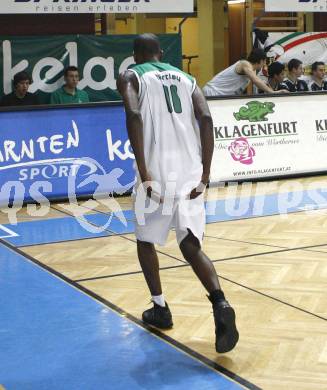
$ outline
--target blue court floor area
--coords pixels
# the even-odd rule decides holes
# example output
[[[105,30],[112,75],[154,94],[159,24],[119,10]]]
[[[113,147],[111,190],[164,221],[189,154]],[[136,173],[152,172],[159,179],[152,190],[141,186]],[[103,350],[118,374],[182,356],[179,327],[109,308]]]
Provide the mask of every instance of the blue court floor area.
[[[0,243],[0,305],[1,311],[0,334],[0,384],[7,390],[136,390],[140,389],[159,390],[171,389],[178,390],[236,390],[242,387],[193,358],[187,355],[60,279],[33,263],[15,250]]]
[[[21,222],[16,225],[0,225],[0,384],[7,390],[131,390],[146,389],[163,390],[167,389],[182,390],[226,390],[241,389],[240,385],[178,349],[74,287],[40,267],[18,251],[17,247],[134,233],[134,216],[132,210],[123,211],[126,220],[124,224],[118,216],[113,216],[108,226],[100,231],[89,231],[75,218],[68,216],[46,220]],[[302,211],[306,209],[327,208],[326,189],[320,189],[317,198],[317,191],[298,193],[275,194],[264,197],[259,196],[234,200],[227,199],[207,203],[207,223],[212,223]],[[84,219],[93,227],[100,227],[108,224],[108,215],[104,213],[86,214]],[[280,207],[284,204],[288,204],[287,210]],[[292,203],[292,198],[299,200]]]

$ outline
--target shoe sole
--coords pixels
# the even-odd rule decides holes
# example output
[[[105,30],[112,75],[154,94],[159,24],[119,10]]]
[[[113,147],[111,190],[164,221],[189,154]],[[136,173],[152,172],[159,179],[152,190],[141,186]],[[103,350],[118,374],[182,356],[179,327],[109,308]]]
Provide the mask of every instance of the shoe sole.
[[[172,328],[173,326],[173,322],[170,323],[166,325],[161,325],[153,323],[146,321],[144,317],[142,315],[142,321],[146,324],[156,328],[164,330],[168,330]]]
[[[239,334],[236,327],[235,318],[235,313],[232,307],[226,307],[220,311],[219,322],[224,328],[224,333],[220,337],[218,332],[216,342],[216,351],[219,353],[225,353],[231,351],[236,345],[239,339]]]
[[[145,324],[150,326],[153,327],[163,330],[168,330],[173,328],[173,324],[168,325],[160,326],[157,324],[153,324],[143,320],[143,321]]]

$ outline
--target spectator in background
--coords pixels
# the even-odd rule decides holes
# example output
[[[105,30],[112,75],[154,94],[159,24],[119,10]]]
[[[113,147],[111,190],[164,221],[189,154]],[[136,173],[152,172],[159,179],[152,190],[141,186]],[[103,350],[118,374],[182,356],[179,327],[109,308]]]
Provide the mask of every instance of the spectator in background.
[[[261,90],[267,93],[274,93],[273,89],[269,87],[266,83],[257,76],[256,72],[262,69],[266,60],[266,53],[261,49],[253,49],[247,60],[241,60],[218,74],[210,81],[206,84],[203,90],[206,97],[226,95],[240,95],[245,93],[246,89],[251,81]]]
[[[64,78],[65,84],[60,88],[51,94],[50,104],[72,104],[85,103],[89,102],[88,94],[84,91],[77,88],[79,81],[79,73],[77,68],[73,66],[68,66],[64,71]]]
[[[33,94],[28,92],[29,87],[32,81],[28,73],[24,71],[15,74],[13,82],[14,90],[11,94],[5,95],[2,99],[0,103],[1,106],[23,106],[38,105],[39,103],[37,96]]]
[[[327,82],[325,79],[326,74],[325,71],[325,66],[324,62],[316,62],[312,64],[312,80],[309,86],[309,90],[314,92],[317,91],[327,91]]]
[[[285,65],[281,63],[276,61],[269,65],[268,70],[268,84],[274,91],[278,91],[283,89],[281,85],[281,84],[284,80],[285,76]]]
[[[281,84],[283,81],[285,77],[285,65],[279,62],[274,62],[268,66],[268,79],[266,84],[274,91],[280,91],[284,89]],[[263,91],[259,89],[259,93],[263,93]]]
[[[288,78],[286,78],[282,84],[281,83],[282,88],[287,90],[290,92],[302,92],[309,91],[308,85],[305,81],[300,79],[300,78],[303,74],[304,73],[303,64],[300,60],[296,59],[292,59],[288,64],[288,69],[289,73]]]

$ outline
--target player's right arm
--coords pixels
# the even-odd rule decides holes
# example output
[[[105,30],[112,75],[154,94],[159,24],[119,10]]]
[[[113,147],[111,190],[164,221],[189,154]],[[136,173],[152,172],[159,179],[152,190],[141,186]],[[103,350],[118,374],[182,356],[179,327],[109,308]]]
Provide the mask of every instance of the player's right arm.
[[[266,84],[257,76],[250,63],[246,61],[243,61],[241,65],[241,72],[247,76],[250,80],[255,85],[261,90],[267,93],[272,93],[270,94],[278,93],[282,93],[286,92],[287,93],[288,92],[283,90],[279,91],[275,91]]]
[[[119,76],[117,83],[117,88],[123,99],[126,113],[126,124],[131,146],[133,150],[141,180],[143,182],[152,181],[147,171],[144,154],[143,127],[143,120],[139,109],[138,90],[139,87],[137,79],[134,73],[128,70]]]

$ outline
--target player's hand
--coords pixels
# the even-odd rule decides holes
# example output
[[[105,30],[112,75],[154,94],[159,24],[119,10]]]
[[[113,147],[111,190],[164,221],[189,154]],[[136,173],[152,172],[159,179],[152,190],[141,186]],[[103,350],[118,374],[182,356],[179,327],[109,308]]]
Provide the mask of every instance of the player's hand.
[[[189,198],[190,200],[195,199],[198,197],[205,191],[206,187],[207,183],[206,185],[202,180],[197,187],[192,190],[189,196]]]
[[[152,177],[147,173],[146,173],[141,176],[141,180],[146,190],[147,197],[155,201],[160,204],[163,203],[163,198],[155,191],[153,189],[150,183],[152,182]],[[145,186],[145,183],[146,184],[148,185]]]
[[[272,92],[275,94],[289,94],[290,92],[288,90],[284,89],[282,90]]]
[[[153,182],[152,181],[152,177],[147,173],[142,173],[144,174],[140,174],[142,183],[143,183],[145,190],[146,188],[147,196],[150,197],[151,197],[152,187],[149,183]],[[147,186],[144,185],[148,184]]]

